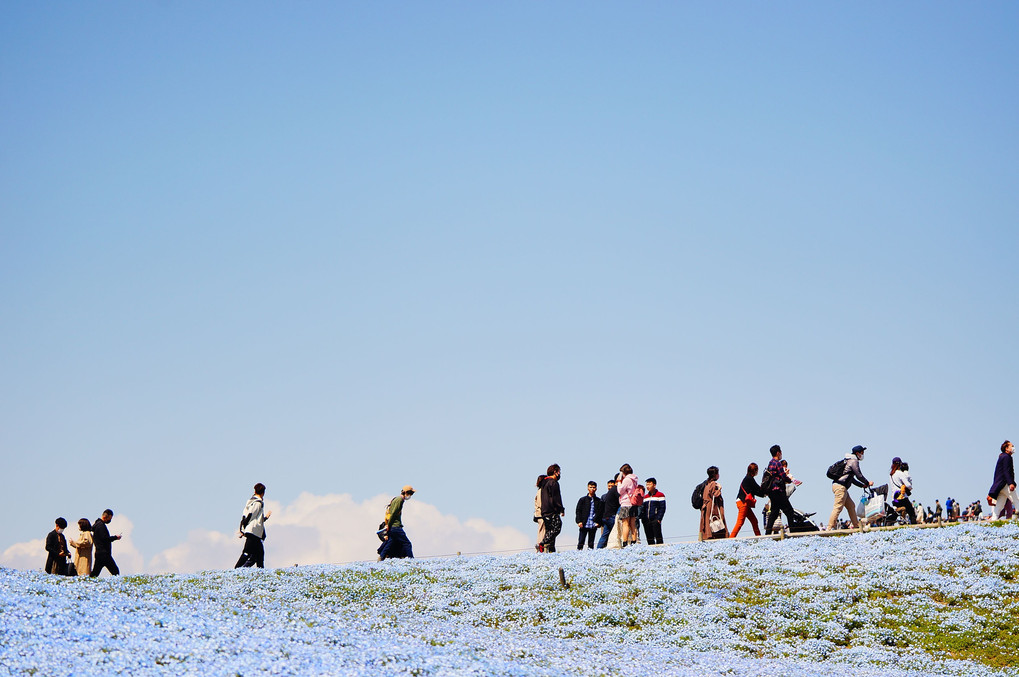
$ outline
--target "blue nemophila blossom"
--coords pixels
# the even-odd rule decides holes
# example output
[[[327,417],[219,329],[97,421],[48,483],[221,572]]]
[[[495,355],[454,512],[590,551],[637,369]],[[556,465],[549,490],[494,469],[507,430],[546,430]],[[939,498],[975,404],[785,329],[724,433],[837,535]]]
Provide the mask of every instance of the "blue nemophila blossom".
[[[899,531],[783,541],[728,541],[612,551],[383,562],[273,570],[230,570],[197,574],[74,579],[0,569],[0,673],[49,675],[324,674],[530,675],[651,673],[702,675],[1018,675],[1019,639],[1012,639],[1011,624],[1019,612],[1019,526],[963,526],[941,529]],[[559,586],[558,567],[564,567],[571,588]]]

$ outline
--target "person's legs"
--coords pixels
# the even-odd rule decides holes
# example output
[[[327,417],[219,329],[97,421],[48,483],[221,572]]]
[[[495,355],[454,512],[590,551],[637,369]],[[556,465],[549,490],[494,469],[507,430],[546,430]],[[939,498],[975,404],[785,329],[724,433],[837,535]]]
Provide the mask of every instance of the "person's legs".
[[[827,526],[829,531],[834,530],[838,524],[838,520],[842,510],[846,503],[847,493],[847,489],[843,485],[836,483],[832,483],[832,490],[834,499],[833,504],[833,508]],[[855,509],[853,514],[855,515]]]
[[[629,507],[621,507],[619,513],[617,514],[618,532],[621,544],[624,546],[628,545],[630,538]]]
[[[770,504],[766,526],[766,534],[772,533],[775,522],[778,518],[781,503],[787,503],[784,488],[777,491],[772,491],[768,493]]]
[[[851,498],[847,489],[845,493],[845,502],[844,504],[848,512],[853,529],[859,529],[860,525],[855,505]]]
[[[597,534],[597,528],[589,528],[591,529],[586,529],[587,533],[588,549],[592,550],[595,549],[595,546]]]
[[[615,523],[615,516],[610,516],[603,519],[602,533],[597,545],[598,550],[599,549],[607,548],[609,536]]]
[[[550,516],[543,516],[546,528],[544,547],[545,552],[556,552],[555,540],[561,531],[562,527],[561,519],[559,515],[555,514]]]
[[[649,543],[658,544],[663,544],[662,525],[660,520],[649,520],[649,526],[653,536],[649,536]]]
[[[748,509],[746,517],[753,529],[755,536],[760,536],[761,532],[759,524],[757,518],[752,509]]]
[[[748,512],[753,513],[748,508],[747,504],[744,501],[737,499],[736,505],[738,509],[737,518],[734,527],[731,532],[729,538],[736,538],[746,518]]]

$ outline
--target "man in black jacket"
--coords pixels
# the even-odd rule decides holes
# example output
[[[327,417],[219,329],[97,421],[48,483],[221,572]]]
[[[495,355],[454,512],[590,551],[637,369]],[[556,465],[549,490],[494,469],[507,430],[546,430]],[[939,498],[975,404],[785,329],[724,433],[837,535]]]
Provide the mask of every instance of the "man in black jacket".
[[[615,524],[615,519],[619,509],[619,498],[615,480],[616,479],[612,478],[607,483],[608,491],[601,497],[603,504],[603,510],[602,533],[597,546],[598,549],[607,548],[609,536]]]
[[[52,574],[65,575],[67,572],[67,558],[69,555],[65,537],[62,532],[67,526],[67,521],[62,517],[55,519],[55,529],[47,535],[45,543],[45,548],[48,554],[45,569],[47,573]]]
[[[112,556],[112,542],[122,538],[121,534],[111,536],[107,527],[113,516],[112,509],[106,509],[93,525],[92,534],[95,547],[95,557],[90,577],[98,577],[105,566],[113,576],[119,575],[119,568]]]
[[[541,486],[541,513],[545,526],[544,552],[556,552],[555,541],[562,529],[562,517],[565,513],[558,480],[562,477],[559,464],[553,464],[547,468],[547,476]]]
[[[596,481],[589,481],[587,487],[589,493],[579,499],[576,508],[576,520],[579,530],[578,550],[583,550],[585,539],[587,540],[589,549],[595,549],[595,539],[598,527],[602,524],[604,515],[604,505],[601,499],[596,495],[597,485]]]

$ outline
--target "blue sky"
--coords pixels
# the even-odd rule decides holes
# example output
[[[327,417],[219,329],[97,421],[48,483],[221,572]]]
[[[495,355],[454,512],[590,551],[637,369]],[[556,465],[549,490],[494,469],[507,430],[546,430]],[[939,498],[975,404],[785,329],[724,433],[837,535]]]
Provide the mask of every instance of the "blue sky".
[[[748,461],[765,462],[769,445],[780,442],[802,486],[794,504],[826,515],[832,499],[823,469],[856,443],[870,447],[863,471],[880,480],[892,455],[909,459],[920,500],[983,498],[1001,440],[1017,437],[1016,256],[1019,251],[1016,7],[1008,3],[612,5],[606,3],[361,5],[311,2],[293,6],[264,3],[107,3],[97,6],[7,4],[0,8],[0,449],[4,467],[0,548],[45,535],[56,515],[95,517],[107,505],[132,518],[137,546],[150,555],[193,528],[230,532],[256,480],[285,505],[301,494],[348,493],[358,502],[412,483],[441,513],[530,531],[534,478],[551,462],[560,462],[567,505],[628,461],[641,478],[654,474],[671,501],[665,537],[694,534],[697,517],[685,497],[712,463],[732,496]]]

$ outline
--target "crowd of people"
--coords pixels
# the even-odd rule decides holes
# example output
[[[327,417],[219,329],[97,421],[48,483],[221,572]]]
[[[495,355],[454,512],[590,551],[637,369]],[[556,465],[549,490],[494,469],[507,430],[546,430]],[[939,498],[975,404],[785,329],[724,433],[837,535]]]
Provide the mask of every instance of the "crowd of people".
[[[833,506],[827,522],[817,525],[808,519],[812,514],[795,510],[789,499],[801,482],[793,477],[779,444],[769,448],[771,457],[759,481],[759,464],[751,462],[735,493],[736,520],[729,530],[718,466],[707,468],[707,478],[695,487],[691,499],[692,507],[699,511],[698,539],[736,538],[747,522],[756,536],[770,535],[781,529],[803,531],[858,529],[863,525],[918,524],[945,521],[968,521],[982,519],[981,500],[964,507],[950,496],[943,508],[940,499],[928,508],[913,499],[913,482],[907,462],[898,457],[892,458],[887,481],[878,486],[864,475],[861,464],[866,454],[865,446],[857,445],[829,467],[827,476],[832,482]],[[628,546],[639,542],[642,527],[646,544],[662,544],[662,522],[665,512],[665,497],[652,477],[642,486],[630,465],[625,463],[607,485],[607,491],[599,497],[597,481],[588,481],[586,494],[578,500],[574,518],[579,531],[577,550]],[[538,528],[536,551],[553,553],[566,515],[559,484],[563,470],[555,463],[537,478],[533,518]],[[1011,519],[1019,502],[1012,457],[1015,448],[1007,439],[1001,446],[986,504],[993,508],[987,519]],[[853,486],[865,490],[857,504],[849,494]],[[760,523],[755,512],[759,498],[765,500]]]
[[[623,464],[616,475],[607,481],[607,491],[598,497],[598,483],[592,479],[587,485],[587,494],[578,500],[575,512],[575,521],[579,529],[578,550],[583,550],[586,542],[588,549],[622,548],[639,542],[642,528],[646,544],[659,544],[663,543],[662,522],[667,508],[665,494],[658,489],[656,478],[647,478],[643,486],[629,464]],[[537,477],[533,519],[538,527],[536,550],[540,552],[556,552],[556,539],[562,530],[565,513],[559,482],[562,472],[558,463],[547,467],[546,473]]]
[[[771,459],[758,482],[759,465],[751,461],[735,495],[737,514],[732,530],[728,528],[718,466],[708,467],[706,479],[695,487],[690,502],[700,514],[698,532],[700,540],[736,538],[745,523],[749,523],[756,537],[763,534],[754,511],[759,498],[768,500],[761,512],[765,535],[775,533],[777,521],[786,518],[779,528],[802,530],[859,529],[863,523],[882,524],[884,520],[914,524],[947,521],[981,520],[981,500],[964,507],[949,496],[943,509],[939,498],[931,508],[913,501],[913,483],[908,464],[897,456],[891,460],[888,482],[877,487],[863,473],[861,466],[867,448],[859,444],[828,468],[827,477],[832,480],[833,507],[826,525],[812,525],[805,514],[794,509],[789,498],[801,482],[793,477],[779,445],[770,447]],[[642,541],[651,545],[663,543],[662,524],[666,511],[666,499],[653,476],[642,485],[630,464],[624,463],[607,484],[607,491],[599,497],[597,481],[588,481],[586,494],[576,503],[575,520],[579,530],[577,549],[624,548]],[[60,516],[45,541],[46,573],[98,577],[105,567],[114,577],[120,572],[112,556],[112,544],[123,536],[110,534],[108,527],[114,513],[108,508],[93,524],[84,518],[78,520],[78,534],[68,542],[63,532],[69,524]],[[537,552],[554,553],[565,515],[559,481],[563,470],[554,463],[537,478],[533,517],[538,526]],[[257,483],[242,513],[238,534],[246,542],[235,567],[264,567],[265,523],[273,512],[264,509],[265,484]],[[1019,502],[1013,462],[1014,445],[1008,439],[1001,445],[986,503],[993,509],[987,519],[1011,519]],[[379,530],[378,559],[413,558],[413,549],[402,524],[402,507],[416,492],[409,484],[389,502]],[[853,486],[865,489],[858,505],[849,492]],[[840,517],[845,510],[849,520]]]
[[[55,527],[45,538],[45,549],[47,553],[45,572],[58,575],[98,577],[104,568],[114,576],[119,575],[119,568],[112,556],[112,543],[122,538],[121,534],[111,535],[108,528],[114,514],[111,509],[106,509],[93,524],[86,518],[82,518],[77,521],[78,534],[70,540],[70,550],[64,532],[68,525],[66,518],[58,517],[55,521]]]

